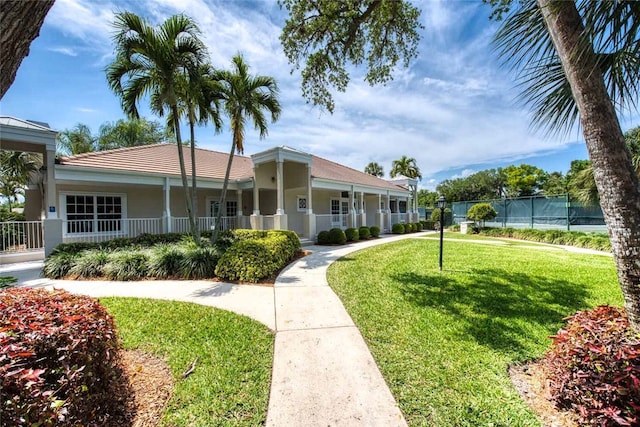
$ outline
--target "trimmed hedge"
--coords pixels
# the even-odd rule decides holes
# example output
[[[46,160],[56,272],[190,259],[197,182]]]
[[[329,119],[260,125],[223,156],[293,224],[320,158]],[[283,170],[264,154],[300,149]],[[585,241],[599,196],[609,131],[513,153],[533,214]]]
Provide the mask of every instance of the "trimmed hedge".
[[[370,236],[370,228],[366,226],[361,226],[363,227],[359,227],[358,232],[360,239],[368,239]]]
[[[359,240],[359,230],[355,228],[348,228],[345,230],[345,234],[347,242],[354,242]]]
[[[0,411],[3,425],[21,426],[48,425],[65,426],[88,425],[114,425],[114,420],[108,415],[123,416],[125,408],[128,384],[123,378],[118,341],[113,319],[97,301],[87,296],[74,295],[62,290],[49,291],[44,289],[14,288],[0,292]]]
[[[266,236],[261,238],[248,238],[235,242],[220,258],[214,273],[221,278],[229,280],[236,280],[250,282],[256,282],[272,275],[286,265],[300,249],[300,242],[295,233],[275,230],[266,232]],[[288,233],[292,233],[296,238],[295,242]]]
[[[332,228],[329,232],[330,238],[330,242],[333,244],[342,244],[346,243],[347,239],[345,233],[342,229],[338,228]]]
[[[331,243],[331,237],[329,231],[323,230],[318,233],[317,238],[317,243],[320,245],[326,245]]]
[[[478,234],[493,237],[502,237],[533,241],[544,243],[573,246],[603,251],[611,252],[611,244],[608,235],[604,233],[589,233],[574,231],[526,229],[506,228],[482,228],[478,230]]]
[[[423,230],[434,230],[435,228],[435,221],[431,220],[423,220],[419,222],[422,224]]]
[[[392,233],[395,234],[404,234],[405,232],[405,228],[404,224],[400,223],[395,223],[397,224],[393,224],[392,229]]]
[[[376,238],[378,238],[380,235],[381,230],[380,229],[378,226],[372,226],[369,228],[371,237]]]
[[[184,240],[185,238],[189,238],[189,234],[171,233],[165,234],[142,234],[133,238],[118,238],[101,242],[85,242],[63,243],[59,245],[52,251],[52,255],[60,253],[75,254],[88,250],[99,249],[107,249],[112,250],[125,248],[129,249],[133,247],[149,247],[164,243],[177,243]]]

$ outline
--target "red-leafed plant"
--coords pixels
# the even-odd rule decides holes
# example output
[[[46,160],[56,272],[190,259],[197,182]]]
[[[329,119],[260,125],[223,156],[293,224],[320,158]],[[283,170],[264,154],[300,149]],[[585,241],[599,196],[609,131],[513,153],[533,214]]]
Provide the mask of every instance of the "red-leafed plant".
[[[573,409],[579,416],[584,424],[607,426],[640,426],[640,353],[640,337],[633,335],[628,325],[628,321],[623,309],[609,306],[600,306],[592,310],[579,312],[569,318],[566,327],[553,336],[553,347],[545,357],[544,364],[549,375],[552,397],[559,407]]]
[[[108,425],[113,414],[122,414],[124,402],[119,396],[126,396],[127,382],[123,381],[118,342],[113,319],[97,301],[85,296],[74,295],[61,290],[50,291],[42,289],[12,288],[0,292],[0,411],[3,425],[28,426],[36,425],[45,426]]]

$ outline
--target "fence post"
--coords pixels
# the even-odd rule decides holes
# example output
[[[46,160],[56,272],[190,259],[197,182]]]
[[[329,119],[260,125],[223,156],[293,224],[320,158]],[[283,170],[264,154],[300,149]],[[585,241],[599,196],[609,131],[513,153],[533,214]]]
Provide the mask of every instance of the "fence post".
[[[570,204],[569,193],[567,193],[565,194],[566,200],[566,219],[567,231],[570,231]]]
[[[533,230],[534,226],[534,201],[533,196],[530,197],[531,213],[531,227]]]
[[[503,200],[503,208],[504,206],[503,215],[503,228],[506,228],[507,220],[507,201],[506,196]]]

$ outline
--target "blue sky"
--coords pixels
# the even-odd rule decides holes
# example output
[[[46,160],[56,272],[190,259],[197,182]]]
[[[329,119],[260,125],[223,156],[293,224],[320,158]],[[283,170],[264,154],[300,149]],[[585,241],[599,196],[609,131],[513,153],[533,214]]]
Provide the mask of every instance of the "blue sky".
[[[174,13],[184,13],[194,18],[200,27],[213,65],[220,68],[228,68],[232,55],[241,52],[254,73],[275,77],[280,87],[283,112],[279,122],[270,125],[268,138],[261,141],[255,132],[247,132],[246,155],[279,145],[287,145],[362,170],[371,160],[380,163],[388,174],[392,161],[405,155],[415,158],[423,174],[422,187],[432,189],[443,179],[465,176],[484,169],[528,162],[549,171],[566,171],[571,160],[588,158],[581,135],[575,131],[566,137],[548,137],[531,129],[528,109],[516,101],[517,93],[513,74],[501,64],[490,43],[498,25],[489,20],[490,8],[479,1],[416,1],[424,27],[418,57],[408,69],[397,68],[394,81],[385,86],[371,87],[362,80],[363,70],[353,70],[351,83],[346,93],[336,94],[336,109],[333,115],[306,104],[301,95],[299,73],[292,73],[278,40],[285,16],[275,1],[153,0],[56,0],[18,73],[15,81],[0,103],[0,114],[48,122],[53,129],[62,130],[84,122],[96,133],[102,123],[124,118],[118,100],[107,86],[104,68],[113,59],[112,26],[114,11],[129,10],[146,17],[156,25]],[[197,140],[200,147],[227,152],[230,144],[227,120],[224,133],[215,135],[210,127],[198,129]],[[623,131],[640,125],[640,116],[620,117]],[[143,103],[141,111],[148,119],[155,119]]]

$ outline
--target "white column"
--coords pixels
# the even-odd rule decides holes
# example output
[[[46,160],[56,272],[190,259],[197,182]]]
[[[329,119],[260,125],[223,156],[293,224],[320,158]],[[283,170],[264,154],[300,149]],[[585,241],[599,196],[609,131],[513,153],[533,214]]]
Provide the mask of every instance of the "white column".
[[[307,170],[307,176],[308,180],[307,189],[307,214],[311,214],[313,213],[312,202],[312,183],[311,168],[311,164],[306,164]]]
[[[243,209],[242,202],[243,204],[242,193],[242,189],[237,189],[236,192],[237,198],[236,196],[237,202],[237,207],[238,205],[237,214],[238,217],[242,217],[243,215]]]
[[[284,215],[284,200],[283,165],[283,161],[276,161],[277,169],[276,177],[277,191],[277,206],[276,215]]]
[[[354,189],[352,185],[351,188],[349,200],[349,204],[350,222],[349,226],[353,228],[356,227],[356,212],[354,207],[355,203],[355,198]]]
[[[390,202],[391,200],[389,192],[387,192],[387,197],[386,204],[387,214],[388,219],[387,226],[390,232],[391,230],[391,215]]]
[[[58,218],[57,194],[55,175],[55,151],[51,151],[47,150],[45,155],[47,179],[46,192],[46,206],[42,206],[45,212],[45,217],[48,219],[54,219]]]
[[[259,196],[259,190],[256,178],[256,173],[257,167],[254,168],[253,189],[253,215],[260,215]]]
[[[167,233],[172,232],[172,221],[170,207],[170,178],[165,176],[164,188],[163,186],[164,194],[163,215],[163,219],[165,223],[165,229]]]

